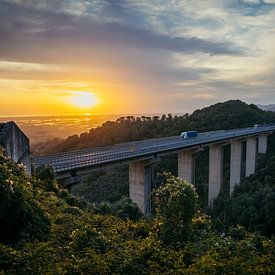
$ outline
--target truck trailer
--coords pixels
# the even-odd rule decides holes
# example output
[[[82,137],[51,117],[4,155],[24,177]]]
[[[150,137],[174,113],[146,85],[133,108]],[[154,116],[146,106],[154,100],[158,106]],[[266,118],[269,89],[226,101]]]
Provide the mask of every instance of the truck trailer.
[[[181,138],[184,139],[193,138],[198,136],[198,132],[196,131],[185,131],[187,132],[182,132],[181,134]]]

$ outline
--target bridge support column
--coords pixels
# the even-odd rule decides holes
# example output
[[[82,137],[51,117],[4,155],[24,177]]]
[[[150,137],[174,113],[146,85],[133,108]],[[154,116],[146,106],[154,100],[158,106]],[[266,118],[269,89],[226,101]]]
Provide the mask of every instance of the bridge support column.
[[[242,142],[238,140],[233,140],[231,143],[231,148],[230,167],[230,193],[231,195],[233,191],[236,184],[239,184],[241,179],[241,172],[242,152]]]
[[[210,145],[209,150],[209,178],[208,199],[208,204],[211,205],[213,204],[213,200],[218,197],[221,188],[223,175],[223,150],[222,146],[216,145]]]
[[[251,174],[255,173],[256,161],[256,157],[257,139],[253,137],[249,138],[248,138],[246,142],[246,177],[250,176]]]
[[[267,149],[267,135],[260,135],[258,138],[258,153],[262,154],[266,153]]]
[[[129,164],[129,195],[132,201],[137,204],[140,210],[145,214],[151,214],[151,197],[152,183],[154,175],[154,165],[150,161],[146,160],[142,161],[133,162]]]
[[[195,152],[192,150],[185,150],[178,153],[178,177],[182,178],[183,179],[192,184],[194,184],[194,167],[195,169],[194,154]]]

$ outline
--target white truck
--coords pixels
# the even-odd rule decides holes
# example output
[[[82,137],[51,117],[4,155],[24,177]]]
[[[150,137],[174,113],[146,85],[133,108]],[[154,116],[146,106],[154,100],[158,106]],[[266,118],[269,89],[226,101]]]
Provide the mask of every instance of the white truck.
[[[185,131],[187,132],[182,132],[181,134],[181,138],[184,139],[193,138],[198,136],[198,132],[196,131]]]

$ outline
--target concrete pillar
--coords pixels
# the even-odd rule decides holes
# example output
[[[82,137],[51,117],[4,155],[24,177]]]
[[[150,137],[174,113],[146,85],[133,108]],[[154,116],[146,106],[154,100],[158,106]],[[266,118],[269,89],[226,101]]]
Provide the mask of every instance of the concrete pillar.
[[[253,137],[249,138],[248,138],[246,142],[246,178],[255,172],[256,160],[256,153],[257,143],[257,139]]]
[[[260,135],[258,138],[258,153],[262,154],[266,153],[267,149],[267,135]]]
[[[222,146],[214,145],[210,145],[209,150],[209,178],[208,199],[208,204],[211,205],[213,204],[213,200],[219,195],[222,183],[223,173],[223,150]]]
[[[230,168],[230,194],[233,192],[235,185],[240,183],[241,177],[241,173],[242,153],[242,142],[238,140],[233,140],[231,143],[231,149]]]
[[[145,166],[145,175],[144,194],[144,209],[145,207],[144,213],[148,215],[152,213],[152,204],[151,199],[152,185],[154,178],[154,164],[149,164],[151,165]]]
[[[184,150],[186,151],[180,151],[178,154],[178,177],[182,178],[183,179],[192,184],[194,184],[194,151],[188,150]]]
[[[137,204],[140,210],[145,214],[151,214],[151,185],[153,178],[153,167],[148,160],[142,161],[133,162],[129,164],[129,195],[132,201]]]

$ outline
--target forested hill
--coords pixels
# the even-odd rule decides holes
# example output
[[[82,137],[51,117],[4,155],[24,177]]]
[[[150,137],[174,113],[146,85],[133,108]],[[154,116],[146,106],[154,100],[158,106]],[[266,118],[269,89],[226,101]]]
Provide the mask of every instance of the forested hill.
[[[180,116],[172,116],[171,114],[151,117],[144,116],[140,117],[129,116],[120,118],[115,121],[107,121],[101,126],[90,130],[90,133],[82,133],[80,136],[76,135],[71,136],[64,140],[55,139],[50,142],[41,143],[33,147],[33,154],[40,155],[77,149],[108,145],[124,142],[138,140],[178,135],[182,131],[188,130],[209,131],[213,130],[238,128],[251,126],[256,123],[275,123],[275,113],[263,111],[253,104],[249,105],[239,100],[231,100],[226,102],[217,104],[198,110],[194,111],[191,115],[187,114]]]

